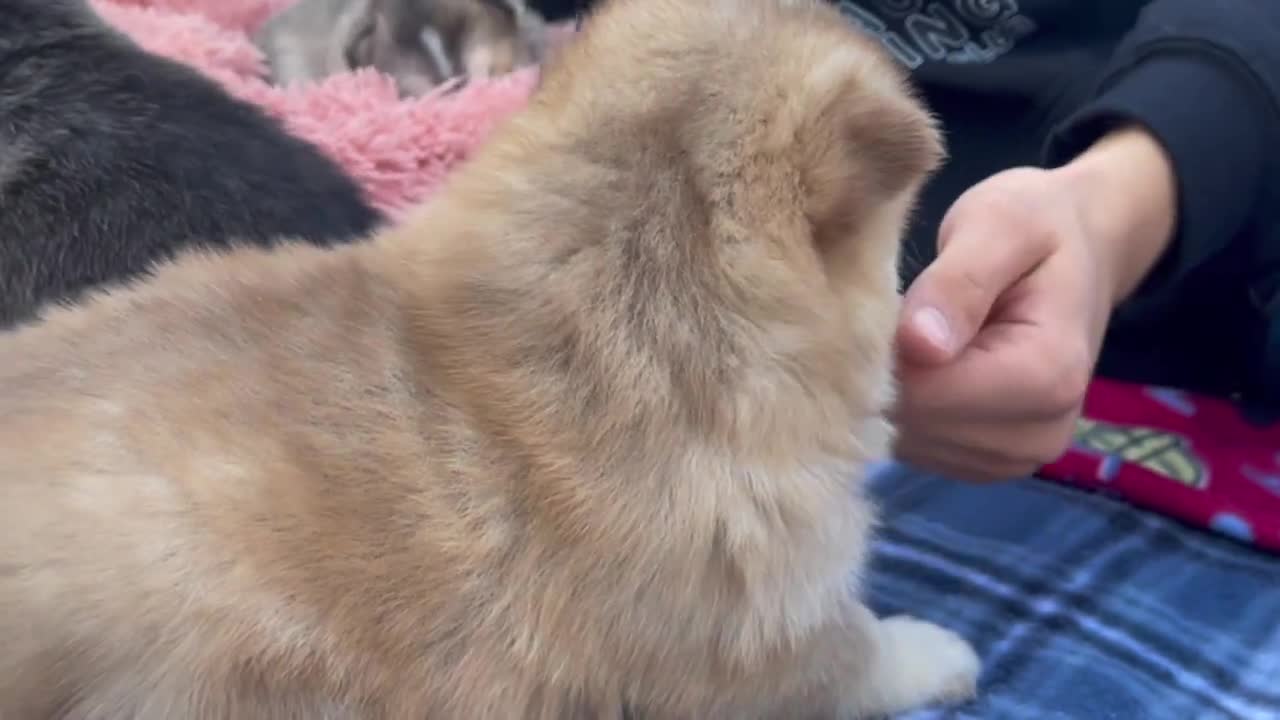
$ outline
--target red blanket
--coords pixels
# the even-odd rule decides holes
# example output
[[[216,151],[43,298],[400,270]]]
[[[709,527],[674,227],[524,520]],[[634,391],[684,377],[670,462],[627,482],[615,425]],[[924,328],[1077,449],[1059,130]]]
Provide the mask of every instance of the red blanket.
[[[1115,495],[1132,503],[1270,550],[1280,553],[1280,423],[1265,427],[1252,424],[1230,402],[1169,389],[1096,380],[1090,388],[1073,447],[1063,457],[1042,470],[1043,477]]]

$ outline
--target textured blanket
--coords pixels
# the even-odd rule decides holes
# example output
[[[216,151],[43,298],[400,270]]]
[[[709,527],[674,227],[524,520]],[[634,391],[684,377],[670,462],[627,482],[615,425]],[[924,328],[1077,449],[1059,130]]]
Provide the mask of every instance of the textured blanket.
[[[1121,503],[1032,481],[988,488],[956,484],[891,467],[875,483],[892,521],[885,528],[869,583],[880,610],[925,615],[972,637],[987,663],[981,700],[968,708],[918,717],[1112,720],[1280,720],[1280,560]],[[524,104],[536,78],[533,70],[416,100],[399,100],[390,78],[365,70],[309,86],[276,89],[264,82],[265,66],[248,36],[269,14],[292,0],[94,0],[104,17],[151,51],[192,65],[218,80],[234,94],[261,105],[347,167],[382,208],[394,213],[419,202],[483,141],[495,124]],[[1280,437],[1275,429],[1251,428],[1226,404],[1158,389],[1095,383],[1075,449],[1047,472],[1060,479],[1107,490],[1134,502],[1266,547],[1280,550]]]
[[[1256,420],[1234,403],[1170,389],[1097,380],[1091,385],[1085,404],[1085,418],[1079,422],[1074,445],[1061,459],[1041,471],[1045,476],[1115,496],[1274,553],[1280,553],[1280,425],[1271,419]]]
[[[950,626],[971,639],[985,662],[979,701],[952,711],[915,713],[911,720],[1277,720],[1280,711],[1280,559],[1107,498],[1033,480],[987,487],[963,485],[893,466],[881,473],[874,484],[889,520],[883,529],[869,578],[873,607],[884,613],[911,612]]]

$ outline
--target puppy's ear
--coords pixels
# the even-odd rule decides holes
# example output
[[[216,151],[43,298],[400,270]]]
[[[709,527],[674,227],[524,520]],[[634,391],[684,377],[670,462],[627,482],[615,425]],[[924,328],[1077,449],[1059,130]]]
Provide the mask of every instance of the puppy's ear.
[[[520,0],[479,0],[479,4],[490,8],[500,13],[509,20],[514,21],[522,15],[525,11],[524,3]]]
[[[913,195],[945,158],[942,138],[934,119],[911,91],[904,76],[875,50],[847,43],[809,67],[795,93],[791,107],[798,149],[800,178],[806,194],[806,213],[821,249],[852,237],[882,206],[901,207],[904,215]]]
[[[349,69],[355,70],[369,66],[373,64],[373,49],[375,24],[374,17],[370,14],[359,21],[348,38],[344,47],[344,59]]]

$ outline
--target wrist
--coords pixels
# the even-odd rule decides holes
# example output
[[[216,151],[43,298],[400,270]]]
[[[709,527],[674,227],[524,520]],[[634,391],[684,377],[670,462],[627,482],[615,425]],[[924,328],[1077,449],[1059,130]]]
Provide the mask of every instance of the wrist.
[[[1120,127],[1102,137],[1070,163],[1052,171],[1064,186],[1064,195],[1074,203],[1079,215],[1085,242],[1089,244],[1112,293],[1112,304],[1121,302],[1135,290],[1164,254],[1171,242],[1176,228],[1177,182],[1172,162],[1158,140],[1141,127],[1130,125]]]

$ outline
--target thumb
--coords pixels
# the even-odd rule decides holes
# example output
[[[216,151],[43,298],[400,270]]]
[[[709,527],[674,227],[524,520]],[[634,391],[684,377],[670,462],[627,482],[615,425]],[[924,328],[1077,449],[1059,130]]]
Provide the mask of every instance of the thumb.
[[[904,361],[919,365],[938,365],[950,362],[967,346],[983,327],[994,305],[1004,292],[1040,263],[1046,254],[1042,244],[1029,237],[1012,236],[972,225],[955,227],[951,233],[944,222],[939,255],[918,277],[907,290],[897,335],[898,345]]]

